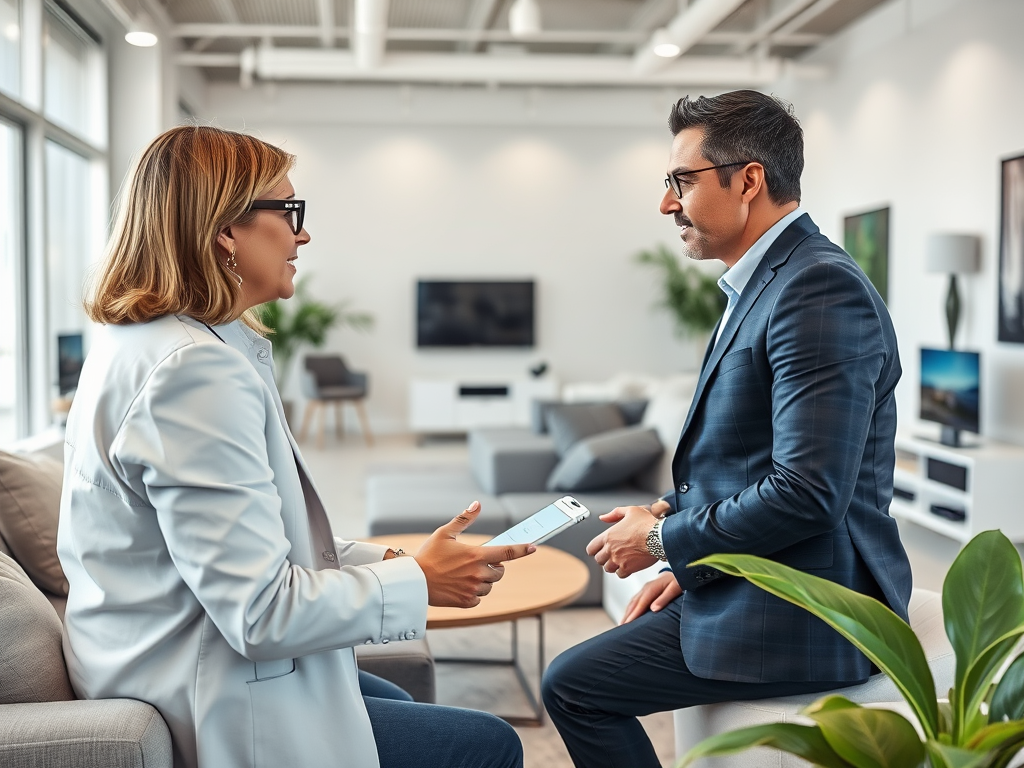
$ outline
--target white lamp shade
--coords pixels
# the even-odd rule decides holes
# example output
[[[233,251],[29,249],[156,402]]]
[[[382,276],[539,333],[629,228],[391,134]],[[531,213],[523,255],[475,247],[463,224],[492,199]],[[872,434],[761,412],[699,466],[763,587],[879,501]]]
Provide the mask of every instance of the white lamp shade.
[[[510,8],[508,17],[509,25],[509,30],[513,37],[527,37],[541,32],[541,20],[540,11],[537,0],[515,0]]]
[[[929,273],[961,274],[978,272],[979,267],[980,240],[978,236],[970,234],[935,233],[928,236],[926,255],[926,268]]]
[[[144,12],[140,11],[132,20],[131,24],[128,28],[124,37],[125,41],[134,46],[141,47],[150,47],[155,46],[158,42],[158,37],[155,31],[155,26],[149,16]]]

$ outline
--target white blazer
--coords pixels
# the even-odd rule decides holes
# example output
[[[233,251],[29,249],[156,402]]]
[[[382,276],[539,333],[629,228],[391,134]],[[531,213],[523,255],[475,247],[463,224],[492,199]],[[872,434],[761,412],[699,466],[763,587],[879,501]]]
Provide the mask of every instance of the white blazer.
[[[147,701],[158,709],[172,732],[175,768],[281,768],[285,766],[378,767],[374,738],[359,689],[353,646],[423,637],[428,599],[424,575],[412,557],[383,561],[384,547],[333,539],[325,513],[285,421],[273,374],[270,343],[237,321],[211,330],[189,318],[169,316],[144,324],[102,327],[86,362],[68,422],[58,553],[70,585],[65,620],[64,649],[72,685],[82,699],[125,697]]]

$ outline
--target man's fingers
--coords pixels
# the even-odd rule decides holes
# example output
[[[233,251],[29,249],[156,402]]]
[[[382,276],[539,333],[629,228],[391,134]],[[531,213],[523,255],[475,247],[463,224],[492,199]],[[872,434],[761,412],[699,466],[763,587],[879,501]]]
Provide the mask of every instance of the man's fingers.
[[[607,523],[614,523],[622,520],[625,516],[625,512],[624,508],[618,507],[599,516],[599,519]]]
[[[513,545],[491,546],[485,546],[479,547],[479,555],[481,560],[485,562],[495,564],[521,558],[531,554],[536,551],[536,546],[532,544],[515,544]]]
[[[588,544],[586,548],[586,551],[589,556],[594,556],[603,548],[605,540],[605,535],[602,533],[592,539]]]
[[[453,520],[442,527],[451,538],[454,538],[469,527],[479,514],[481,506],[479,501],[474,501],[463,512],[456,516]]]

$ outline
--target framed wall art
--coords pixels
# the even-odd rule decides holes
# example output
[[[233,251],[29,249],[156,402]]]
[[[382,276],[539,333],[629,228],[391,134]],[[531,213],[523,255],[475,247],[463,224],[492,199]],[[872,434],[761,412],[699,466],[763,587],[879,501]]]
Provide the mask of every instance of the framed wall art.
[[[844,217],[844,247],[866,274],[884,301],[887,301],[889,249],[889,207],[882,208]]]
[[[1003,160],[1001,170],[1001,219],[1000,232],[998,298],[999,315],[998,320],[998,340],[1002,342],[1024,343],[1024,155]]]

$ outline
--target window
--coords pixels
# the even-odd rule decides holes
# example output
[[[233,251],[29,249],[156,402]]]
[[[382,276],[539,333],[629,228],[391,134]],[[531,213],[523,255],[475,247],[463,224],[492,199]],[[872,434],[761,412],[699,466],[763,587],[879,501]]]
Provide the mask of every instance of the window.
[[[20,44],[21,32],[20,9],[20,0],[0,0],[0,89],[14,96],[20,94],[20,59],[21,49]]]
[[[0,445],[11,441],[21,432],[17,405],[22,387],[23,368],[20,344],[22,293],[18,288],[21,284],[22,242],[22,181],[21,177],[22,139],[20,130],[16,126],[0,120]]]
[[[89,115],[87,104],[89,93],[89,51],[84,40],[70,28],[48,8],[46,12],[43,43],[44,55],[44,114],[53,121],[83,133],[88,133]]]

